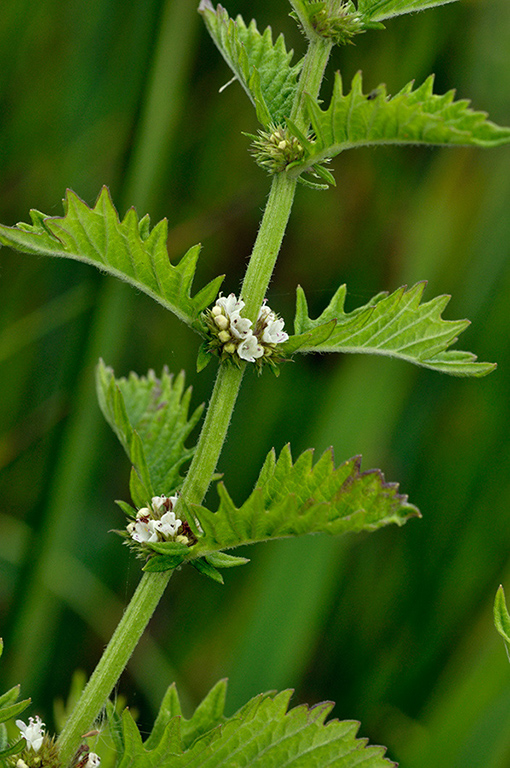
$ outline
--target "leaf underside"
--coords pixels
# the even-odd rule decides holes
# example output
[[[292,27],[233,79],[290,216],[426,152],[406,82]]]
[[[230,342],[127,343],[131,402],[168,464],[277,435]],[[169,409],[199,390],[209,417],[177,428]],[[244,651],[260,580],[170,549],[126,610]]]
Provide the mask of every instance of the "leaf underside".
[[[168,495],[181,483],[179,471],[183,464],[191,459],[195,448],[185,448],[185,442],[200,418],[203,408],[199,407],[189,416],[190,401],[192,392],[191,387],[186,390],[184,371],[174,378],[165,367],[159,379],[151,370],[145,378],[132,373],[126,378],[115,379],[113,370],[100,361],[97,370],[97,388],[99,403],[104,416],[119,439],[146,489],[146,494]],[[145,495],[141,505],[149,501]]]
[[[295,323],[295,335],[291,336],[284,349],[288,352],[332,352],[376,354],[393,357],[411,362],[420,366],[457,376],[483,376],[494,370],[495,364],[476,362],[476,356],[468,352],[447,349],[456,341],[458,336],[469,324],[468,320],[450,321],[444,320],[441,315],[450,298],[446,295],[438,296],[427,302],[420,303],[426,283],[422,282],[407,290],[405,285],[390,295],[383,293],[377,295],[367,304],[348,313],[344,311],[346,285],[340,286],[326,309],[316,320],[310,319],[305,294],[298,286]]]
[[[234,20],[229,17],[227,11],[219,4],[215,10],[210,0],[202,0],[199,8],[211,36],[223,57],[255,106],[259,121],[267,128],[271,123],[280,124],[290,113],[302,63],[291,66],[293,51],[286,51],[284,39],[281,34],[273,44],[271,27],[267,27],[261,35],[253,19],[248,26],[240,15]]]
[[[94,265],[102,271],[124,280],[153,298],[189,325],[193,324],[204,309],[215,299],[223,278],[217,277],[192,297],[190,293],[200,249],[198,245],[190,248],[175,267],[170,263],[166,244],[168,228],[166,219],[161,220],[151,231],[148,215],[139,220],[134,208],[130,208],[121,222],[107,188],[103,188],[92,209],[71,190],[66,191],[63,217],[48,217],[35,210],[31,211],[32,224],[19,223],[14,227],[0,226],[0,243],[24,253],[69,258]]]
[[[391,17],[408,13],[427,9],[453,2],[455,0],[358,0],[358,10],[361,14],[364,20],[378,22]]]
[[[366,768],[389,768],[395,764],[384,757],[385,748],[377,746],[367,746],[367,739],[356,739],[359,722],[334,720],[325,722],[334,705],[329,701],[310,708],[306,705],[288,709],[292,691],[270,692],[256,696],[230,718],[223,716],[227,681],[220,681],[199,706],[190,720],[183,719],[177,689],[172,685],[165,696],[152,733],[144,743],[133,719],[127,710],[114,723],[115,743],[120,746],[120,768],[206,768],[250,766],[256,768],[291,766],[295,768],[351,768],[362,765]]]
[[[461,145],[466,146],[493,147],[510,142],[510,128],[501,127],[489,121],[485,112],[475,111],[469,108],[470,101],[464,100],[454,101],[455,91],[451,90],[443,95],[433,94],[434,75],[430,76],[421,86],[412,91],[414,82],[408,83],[395,97],[388,96],[384,83],[368,94],[363,94],[362,73],[358,72],[353,78],[351,91],[344,95],[341,75],[336,73],[331,103],[327,109],[322,109],[318,102],[307,96],[307,108],[316,140],[305,144],[305,158],[289,167],[295,173],[335,156],[347,149],[364,146],[390,144]],[[289,123],[289,129],[293,132],[293,126]]]
[[[215,513],[199,505],[191,508],[199,520],[203,533],[190,551],[190,556],[195,557],[217,550],[273,539],[313,533],[341,534],[346,532],[371,531],[391,523],[403,525],[409,517],[420,515],[418,509],[407,502],[407,496],[398,494],[398,484],[386,483],[380,470],[360,471],[361,458],[356,456],[335,469],[332,450],[328,450],[313,465],[313,450],[307,450],[293,463],[289,446],[285,446],[277,460],[274,450],[269,452],[254,489],[242,507],[236,507],[222,482],[217,485],[221,505]]]

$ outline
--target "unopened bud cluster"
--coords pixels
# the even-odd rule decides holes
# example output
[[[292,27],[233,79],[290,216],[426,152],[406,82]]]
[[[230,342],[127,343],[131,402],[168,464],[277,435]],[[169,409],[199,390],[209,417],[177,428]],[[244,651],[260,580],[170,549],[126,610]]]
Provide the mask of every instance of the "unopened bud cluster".
[[[281,361],[283,357],[277,347],[289,339],[288,335],[284,330],[284,321],[280,318],[264,303],[260,309],[255,326],[249,319],[242,316],[241,312],[245,305],[244,300],[238,299],[233,293],[226,297],[220,296],[211,310],[207,310],[204,314],[204,318],[210,332],[209,350],[217,353],[223,361],[229,359],[233,362],[239,364],[243,360],[247,362],[256,363],[259,367],[266,362],[273,364]]]
[[[157,542],[174,541],[189,545],[192,535],[186,522],[176,517],[173,510],[178,499],[177,495],[168,497],[163,495],[152,497],[150,507],[144,507],[138,510],[135,520],[127,524],[127,532],[131,540],[140,544]]]
[[[364,24],[360,14],[356,10],[352,2],[346,2],[339,5],[334,14],[330,13],[325,3],[315,13],[311,15],[310,21],[316,33],[324,38],[332,40],[335,44],[340,45],[352,42],[351,38],[360,33],[364,32]]]
[[[253,136],[253,142],[251,147],[251,151],[255,158],[257,164],[272,174],[284,171],[291,163],[298,162],[303,159],[305,154],[303,146],[297,138],[291,134],[287,128],[283,126],[270,125],[268,131],[258,131],[258,136]]]

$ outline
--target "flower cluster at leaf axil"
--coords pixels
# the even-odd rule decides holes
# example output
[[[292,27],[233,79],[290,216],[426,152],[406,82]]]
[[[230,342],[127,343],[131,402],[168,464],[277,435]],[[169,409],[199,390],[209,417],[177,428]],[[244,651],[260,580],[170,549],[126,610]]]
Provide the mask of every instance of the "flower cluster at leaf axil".
[[[258,165],[271,174],[282,172],[292,164],[303,160],[305,155],[304,147],[296,137],[292,135],[287,127],[271,124],[267,131],[259,130],[257,135],[245,134],[253,140],[250,150]]]
[[[131,539],[139,544],[173,541],[188,545],[192,535],[186,522],[176,517],[174,508],[179,496],[166,496],[162,495],[152,497],[150,506],[139,509],[136,515],[136,519],[127,525],[127,531]]]
[[[11,765],[15,768],[60,768],[60,762],[54,737],[49,736],[45,731],[45,724],[39,716],[29,718],[28,724],[21,720],[16,720],[16,725],[19,729],[20,738],[26,740],[26,747],[12,758]],[[89,751],[88,746],[84,745],[72,765],[78,768],[98,768],[101,761],[97,754]]]
[[[247,318],[243,317],[241,313],[245,305],[244,301],[232,293],[226,297],[220,296],[216,301],[214,306],[203,315],[211,336],[207,350],[215,352],[219,355],[222,361],[229,359],[238,365],[242,361],[256,363],[259,367],[266,362],[273,365],[284,358],[277,347],[288,340],[289,336],[284,330],[284,320],[278,317],[264,301],[260,309],[255,324]]]

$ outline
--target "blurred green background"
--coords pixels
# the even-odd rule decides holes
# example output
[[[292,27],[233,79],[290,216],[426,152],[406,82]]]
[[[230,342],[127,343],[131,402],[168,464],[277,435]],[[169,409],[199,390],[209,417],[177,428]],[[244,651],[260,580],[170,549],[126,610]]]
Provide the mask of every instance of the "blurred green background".
[[[388,148],[350,152],[334,160],[337,188],[322,193],[300,188],[270,293],[270,304],[291,323],[296,283],[302,284],[317,315],[340,282],[347,282],[350,310],[378,292],[428,279],[426,298],[452,293],[445,318],[473,320],[459,345],[500,366],[486,380],[457,380],[390,360],[364,357],[307,357],[285,366],[280,377],[247,375],[220,468],[237,503],[249,493],[268,448],[291,442],[295,457],[305,448],[334,446],[337,463],[361,452],[364,468],[380,467],[423,512],[423,520],[372,534],[338,540],[314,536],[250,549],[251,565],[228,574],[223,588],[187,568],[175,576],[118,689],[140,713],[142,728],[148,728],[164,688],[175,679],[187,707],[196,704],[218,677],[230,677],[229,712],[263,689],[295,687],[295,703],[336,700],[335,716],[362,720],[361,733],[386,746],[403,768],[501,768],[510,765],[510,666],[491,622],[492,601],[499,582],[510,586],[510,300],[510,150]],[[123,524],[113,498],[128,498],[128,462],[98,412],[93,387],[93,368],[100,355],[120,373],[186,369],[196,405],[210,396],[214,365],[198,376],[194,372],[198,338],[151,300],[84,265],[20,256],[2,248],[0,260],[0,628],[7,649],[0,668],[2,684],[22,682],[22,694],[33,696],[34,710],[51,724],[53,699],[67,695],[73,669],[92,670],[139,578],[139,567],[111,530]],[[196,241],[204,245],[196,286],[226,271],[225,290],[237,292],[270,183],[252,162],[242,132],[258,128],[250,104],[237,83],[217,94],[231,75],[206,35],[192,0],[45,0],[3,0],[0,33],[0,220],[8,225],[26,219],[30,206],[58,216],[66,186],[91,204],[106,183],[122,215],[130,205],[170,222],[169,254],[175,260]],[[507,0],[465,0],[445,7],[387,22],[387,32],[369,32],[333,56],[347,81],[361,67],[367,91],[385,81],[390,93],[435,71],[437,93],[453,88],[501,124],[510,125],[510,6]],[[288,43],[301,53],[304,45],[284,2],[231,0],[228,10],[285,32]],[[327,99],[333,80],[330,73],[322,92]]]

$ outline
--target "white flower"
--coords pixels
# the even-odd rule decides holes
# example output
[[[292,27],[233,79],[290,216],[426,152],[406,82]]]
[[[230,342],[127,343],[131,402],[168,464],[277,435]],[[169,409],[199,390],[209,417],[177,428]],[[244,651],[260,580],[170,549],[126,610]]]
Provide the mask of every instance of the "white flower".
[[[95,753],[91,752],[89,752],[88,757],[88,759],[84,767],[85,768],[97,768],[100,764],[101,760],[99,756]]]
[[[16,725],[20,730],[20,736],[26,740],[26,745],[27,749],[33,749],[36,753],[40,748],[43,741],[45,724],[41,720],[39,716],[36,716],[35,719],[31,717],[29,719],[29,723],[27,726],[22,720],[16,720]]]
[[[154,522],[154,528],[162,535],[166,537],[171,536],[175,536],[182,523],[180,519],[176,518],[173,511],[167,511],[161,518],[161,519]]]
[[[233,335],[239,339],[245,339],[251,333],[250,329],[252,325],[252,323],[249,319],[241,317],[238,311],[230,314],[230,328]]]
[[[149,511],[147,508],[143,508],[138,511],[136,521],[128,524],[127,529],[129,534],[133,540],[139,543],[150,542],[154,542],[158,541],[157,531],[155,527],[156,520],[149,519]]]
[[[280,318],[277,319],[275,315],[271,312],[272,317],[269,317],[265,328],[262,335],[262,341],[269,344],[276,344],[285,342],[289,337],[287,333],[283,331],[284,324],[284,320]]]
[[[269,315],[273,315],[274,318],[274,314],[270,308],[270,307],[266,306],[266,303],[267,299],[264,299],[262,306],[260,308],[258,316],[258,320],[263,322],[266,321],[266,320]]]
[[[165,538],[175,536],[182,523],[180,519],[176,518],[173,509],[178,500],[178,495],[170,497],[162,495],[151,498],[151,509],[145,507],[138,510],[136,520],[127,525],[127,530],[130,537],[135,541],[139,543],[151,543],[159,541],[161,536]],[[159,517],[162,511],[164,511],[163,515]]]
[[[241,343],[237,348],[237,353],[240,358],[252,363],[258,358],[262,357],[264,353],[264,348],[259,343],[257,337],[250,333]]]
[[[227,316],[231,316],[235,312],[239,312],[245,307],[245,303],[242,299],[238,299],[233,292],[227,297],[219,297],[216,301],[215,305],[223,308]]]

